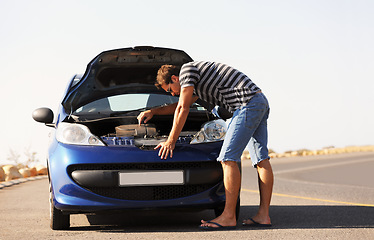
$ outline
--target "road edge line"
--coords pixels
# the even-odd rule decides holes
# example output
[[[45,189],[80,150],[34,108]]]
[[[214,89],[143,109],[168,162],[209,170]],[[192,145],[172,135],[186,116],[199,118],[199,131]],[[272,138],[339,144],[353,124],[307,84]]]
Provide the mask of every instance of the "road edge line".
[[[292,195],[277,193],[273,193],[274,196],[276,196],[292,198],[300,199],[317,201],[324,202],[334,203],[350,205],[359,206],[370,207],[374,207],[374,204],[369,204],[355,203],[349,202],[339,201],[324,199],[315,198],[309,197],[305,197]],[[256,190],[242,189],[241,189],[242,191],[255,193],[259,193],[260,192]]]

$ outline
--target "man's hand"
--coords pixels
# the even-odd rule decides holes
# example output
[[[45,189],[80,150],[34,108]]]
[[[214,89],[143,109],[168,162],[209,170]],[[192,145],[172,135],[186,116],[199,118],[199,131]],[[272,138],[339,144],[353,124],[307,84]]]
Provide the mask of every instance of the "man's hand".
[[[151,110],[147,110],[147,111],[142,112],[138,115],[137,120],[138,118],[138,123],[140,126],[143,121],[144,119],[144,123],[147,123],[153,116],[154,115]]]
[[[156,149],[160,148],[158,156],[160,156],[162,160],[163,159],[167,159],[167,158],[170,152],[170,158],[174,157],[173,156],[173,151],[175,147],[175,143],[173,143],[168,140],[165,142],[160,143],[153,149]]]

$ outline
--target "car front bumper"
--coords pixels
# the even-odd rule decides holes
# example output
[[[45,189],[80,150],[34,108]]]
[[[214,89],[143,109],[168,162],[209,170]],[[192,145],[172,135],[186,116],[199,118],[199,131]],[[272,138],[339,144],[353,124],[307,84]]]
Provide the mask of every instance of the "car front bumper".
[[[182,144],[177,146],[172,159],[162,160],[157,156],[158,151],[146,151],[133,147],[113,147],[79,146],[67,145],[55,142],[50,149],[49,156],[49,170],[55,207],[65,212],[97,212],[109,210],[141,209],[158,208],[214,208],[224,204],[225,198],[222,180],[222,170],[220,164],[216,160],[222,143],[215,143],[196,145]],[[162,186],[155,185],[141,186],[131,186],[127,187],[119,186],[119,172],[128,171],[143,171],[161,170],[165,171],[176,170],[183,170],[184,185]]]

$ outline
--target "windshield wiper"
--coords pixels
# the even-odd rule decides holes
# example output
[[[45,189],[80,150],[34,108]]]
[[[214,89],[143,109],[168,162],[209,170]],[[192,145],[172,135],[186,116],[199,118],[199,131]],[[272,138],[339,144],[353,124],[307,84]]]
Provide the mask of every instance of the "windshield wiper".
[[[122,111],[111,113],[110,116],[111,117],[126,115],[131,114],[135,112],[140,112],[145,111],[150,109],[152,108],[146,107],[137,109],[134,110]]]

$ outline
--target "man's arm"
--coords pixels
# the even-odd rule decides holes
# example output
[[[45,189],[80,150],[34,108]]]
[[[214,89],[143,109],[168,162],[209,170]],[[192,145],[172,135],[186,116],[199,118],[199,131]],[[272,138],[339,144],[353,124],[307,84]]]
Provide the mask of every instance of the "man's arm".
[[[139,125],[144,121],[144,123],[146,123],[155,115],[170,115],[174,114],[176,108],[178,103],[174,103],[166,106],[159,107],[142,112],[137,117]]]
[[[182,87],[180,96],[177,107],[176,107],[174,115],[173,126],[169,135],[168,140],[175,144],[182,130],[188,116],[190,107],[197,99],[197,97],[193,96],[193,91],[194,87],[189,87],[183,88]]]
[[[160,148],[159,155],[162,159],[166,159],[170,152],[170,157],[174,156],[173,155],[173,151],[175,147],[175,144],[182,130],[188,116],[190,107],[199,97],[193,95],[194,86],[189,87],[181,88],[181,91],[179,100],[175,110],[173,124],[171,131],[168,138],[166,142],[160,143],[155,149]]]

